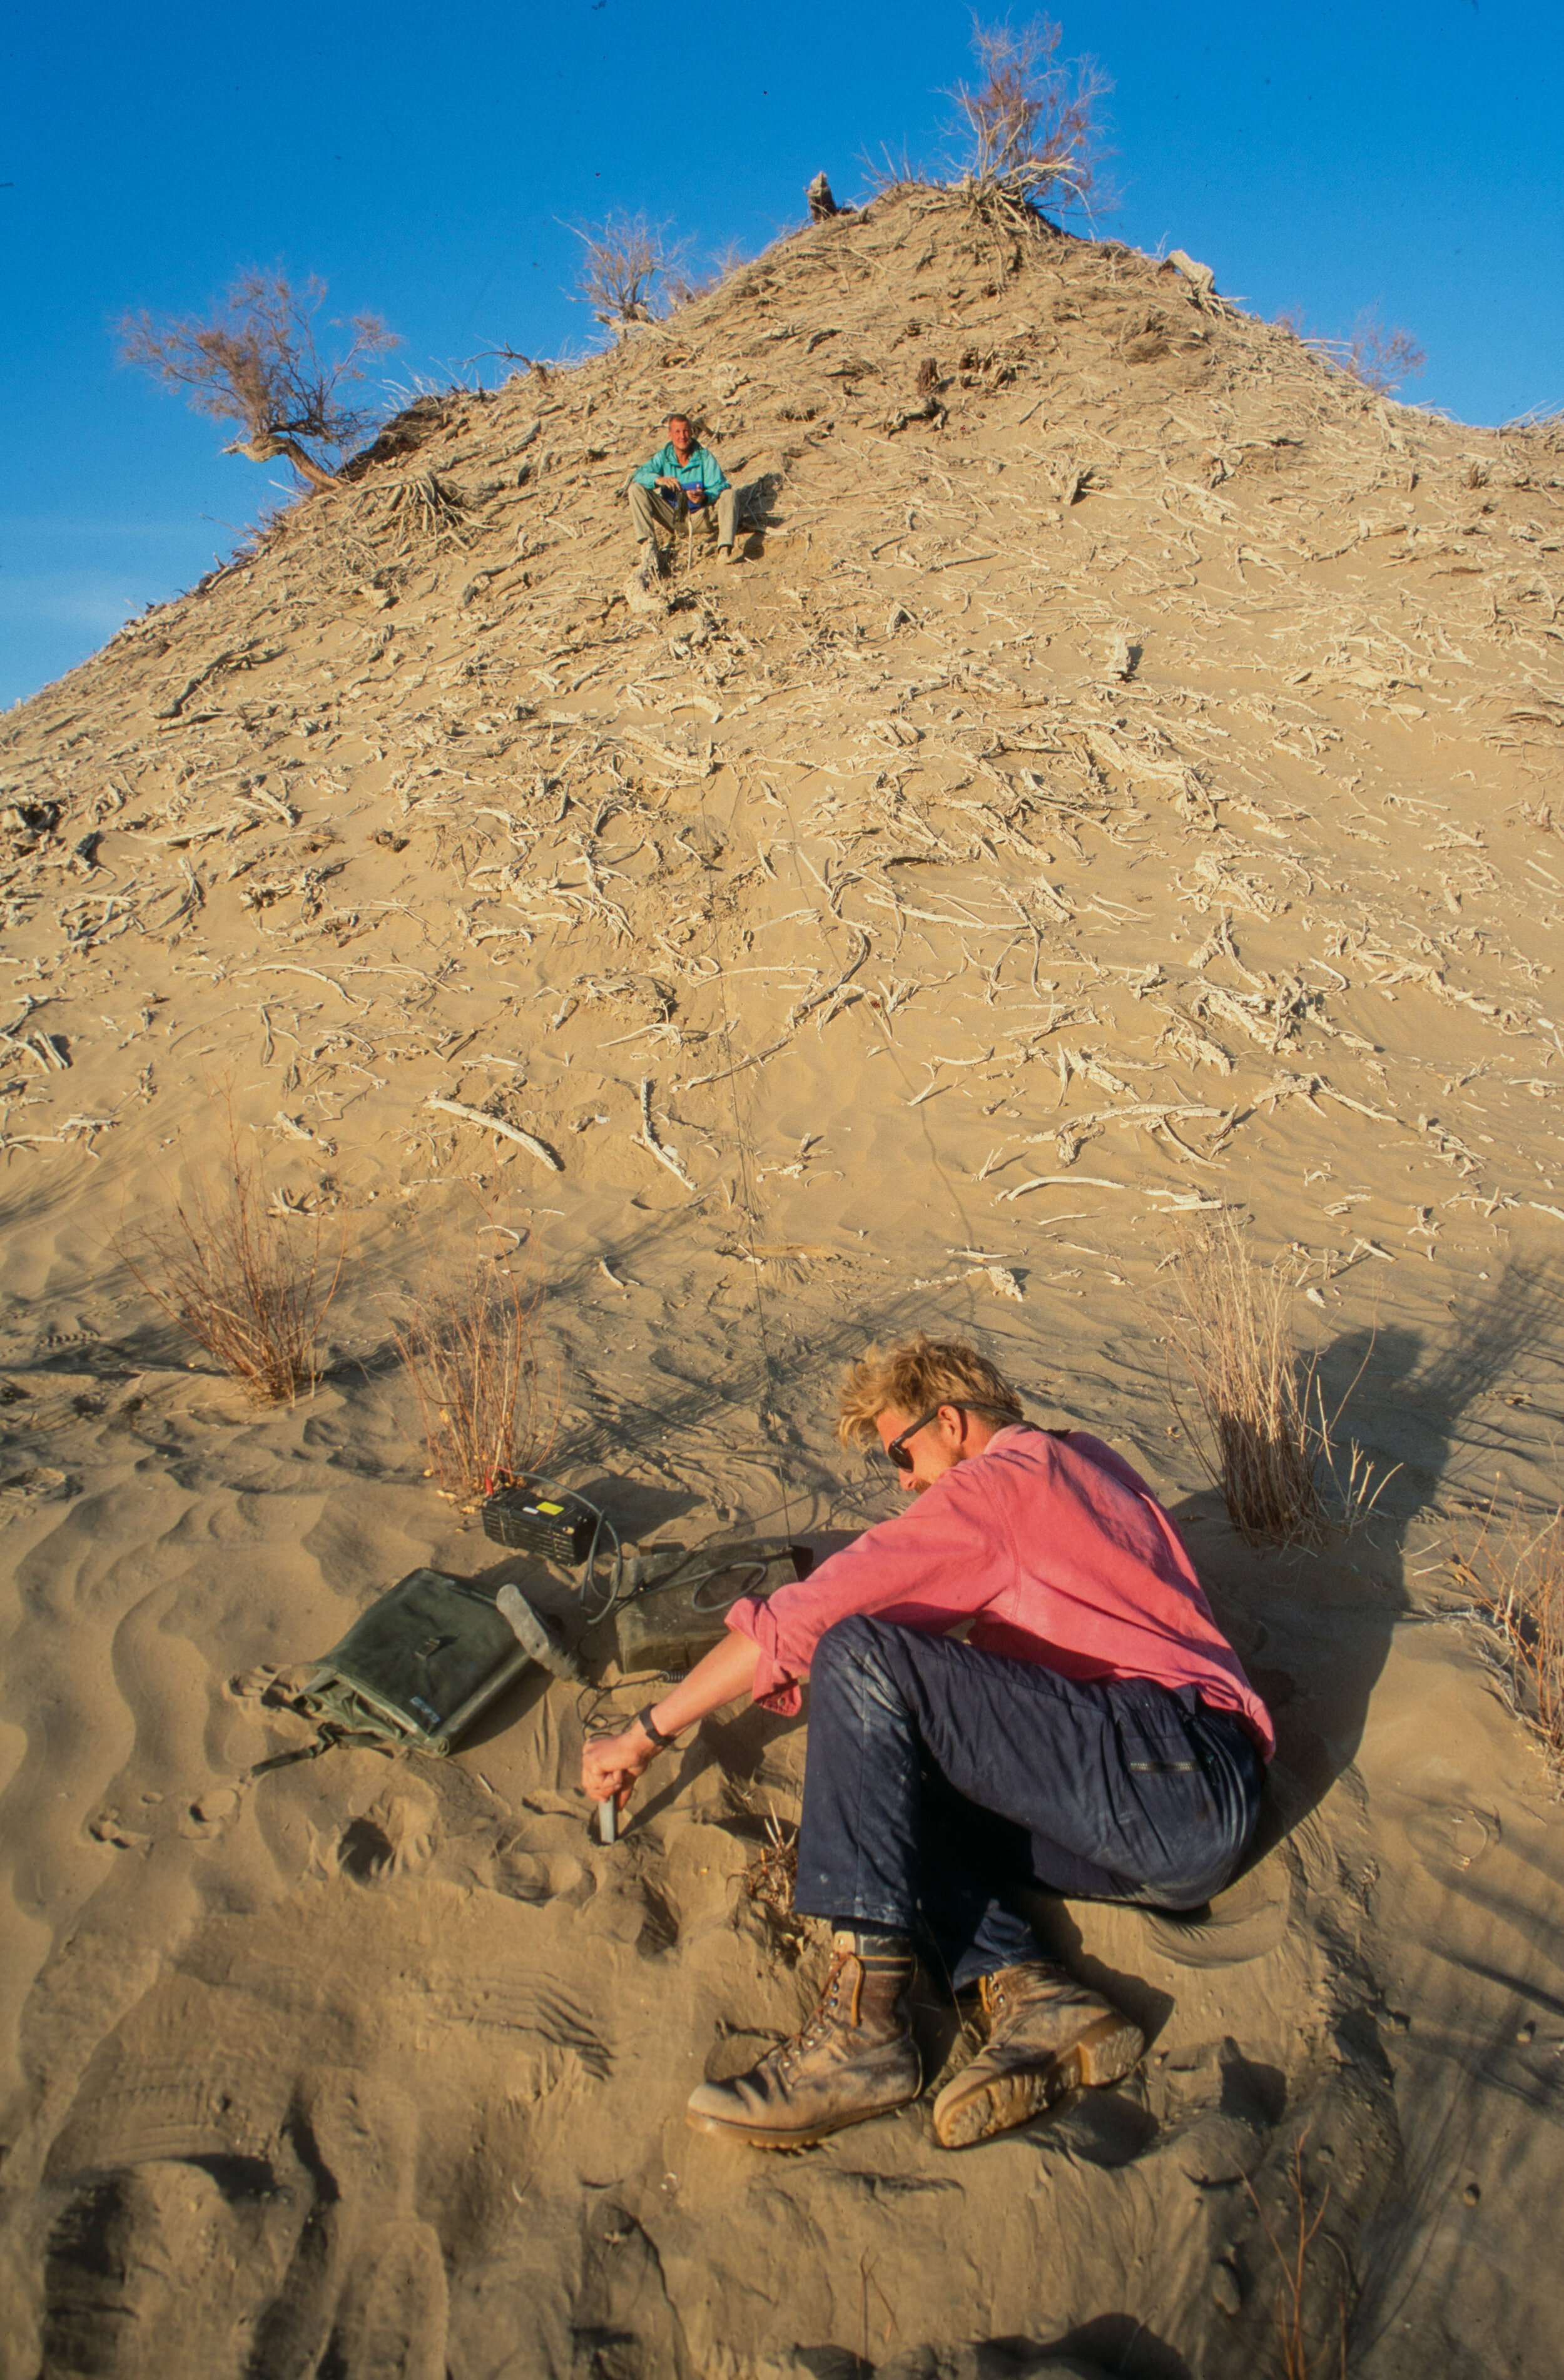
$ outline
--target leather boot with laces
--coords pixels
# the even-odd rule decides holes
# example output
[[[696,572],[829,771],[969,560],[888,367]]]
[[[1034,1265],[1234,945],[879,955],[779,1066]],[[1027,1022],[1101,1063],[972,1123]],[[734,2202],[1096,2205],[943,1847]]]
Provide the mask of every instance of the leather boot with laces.
[[[920,2062],[908,2018],[907,1997],[915,1968],[909,1948],[882,1937],[838,1931],[821,1998],[814,2014],[799,2034],[778,2046],[748,2071],[721,2082],[704,2082],[690,2096],[686,2119],[695,2129],[728,2136],[758,2147],[791,2148],[810,2145],[841,2129],[898,2108],[918,2096],[922,2082]]]
[[[963,2147],[1024,2123],[1074,2088],[1117,2082],[1134,2067],[1146,2046],[1142,2031],[1100,1996],[1079,1985],[1061,1967],[1038,1961],[1009,1966],[981,1979],[980,1994],[989,2030],[985,2046],[937,2096],[932,2115],[936,2137],[944,2147]]]

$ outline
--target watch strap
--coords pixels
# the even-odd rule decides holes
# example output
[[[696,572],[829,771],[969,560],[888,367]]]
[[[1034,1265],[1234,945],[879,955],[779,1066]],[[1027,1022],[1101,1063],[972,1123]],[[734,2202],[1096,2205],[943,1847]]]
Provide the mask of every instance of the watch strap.
[[[675,1736],[665,1734],[657,1728],[652,1718],[652,1705],[635,1715],[635,1723],[639,1725],[653,1745],[655,1750],[660,1753],[673,1747],[675,1741]]]

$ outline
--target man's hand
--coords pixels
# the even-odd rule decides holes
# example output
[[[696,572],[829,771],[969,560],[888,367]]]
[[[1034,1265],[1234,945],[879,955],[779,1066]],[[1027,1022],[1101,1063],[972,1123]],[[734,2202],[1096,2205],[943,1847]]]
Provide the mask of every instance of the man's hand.
[[[649,1708],[651,1721],[670,1740],[750,1688],[758,1659],[758,1645],[750,1636],[730,1632],[683,1680]],[[582,1752],[582,1790],[594,1803],[612,1801],[621,1812],[628,1805],[637,1781],[656,1755],[656,1748],[637,1721],[622,1733],[588,1740]]]
[[[675,479],[662,474],[655,483],[659,490],[666,492],[670,494],[675,496],[681,492],[681,483]]]
[[[627,1806],[637,1781],[655,1755],[656,1750],[637,1724],[621,1734],[589,1740],[584,1747],[582,1761],[582,1787],[588,1798],[599,1803],[612,1799],[621,1812]]]

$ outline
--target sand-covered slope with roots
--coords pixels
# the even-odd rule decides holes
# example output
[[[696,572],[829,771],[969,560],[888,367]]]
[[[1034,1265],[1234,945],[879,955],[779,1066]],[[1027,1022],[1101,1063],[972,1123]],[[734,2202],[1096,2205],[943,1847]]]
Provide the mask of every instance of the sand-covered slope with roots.
[[[422,404],[351,478],[0,724],[0,1433],[4,2369],[8,2374],[771,2380],[783,2374],[1233,2375],[1279,2369],[1280,2246],[1323,2208],[1303,2280],[1311,2367],[1388,2380],[1551,2374],[1562,2312],[1548,2222],[1564,2183],[1564,1840],[1551,1782],[1449,1571],[1485,1506],[1556,1498],[1563,1229],[1561,447],[1548,431],[1477,431],[1383,401],[1279,330],[1118,246],[993,232],[944,195],[910,190],[786,240],[673,318],[570,370]],[[493,1547],[433,1486],[389,1333],[408,1298],[471,1247],[518,1251],[561,1403],[550,1468],[606,1500],[634,1539],[860,1528],[894,1495],[831,1439],[834,1374],[867,1340],[915,1326],[976,1335],[1049,1421],[1081,1420],[1124,1449],[1172,1506],[1281,1733],[1262,1857],[1203,1920],[1072,1905],[1060,1926],[1153,2036],[1131,2083],[970,2154],[940,2152],[921,2108],[771,2160],[688,2133],[684,2096],[795,2022],[820,1973],[821,1945],[750,1894],[768,1820],[796,1814],[803,1724],[731,1713],[660,1767],[620,1847],[589,1842],[575,1776],[594,1699],[534,1672],[445,1765],[352,1752],[249,1779],[300,1730],[260,1702],[258,1680],[323,1651],[385,1585],[421,1562],[491,1576]],[[1306,1552],[1252,1549],[1231,1533],[1171,1397],[1162,1299],[1179,1229],[1225,1209],[1300,1266],[1299,1322],[1382,1494],[1372,1520]],[[229,1122],[300,1241],[347,1245],[321,1386],[292,1409],[257,1410],[169,1330],[116,1249],[230,1164]],[[666,580],[637,580],[623,484],[673,404],[697,412],[747,504],[741,567],[681,534]],[[932,1987],[918,2020],[933,2072],[956,2033]]]

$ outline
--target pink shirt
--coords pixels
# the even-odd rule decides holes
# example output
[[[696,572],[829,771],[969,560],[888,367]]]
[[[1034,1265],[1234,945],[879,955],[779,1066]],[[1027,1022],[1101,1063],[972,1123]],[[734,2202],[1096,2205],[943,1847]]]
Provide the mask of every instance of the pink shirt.
[[[740,1598],[727,1612],[727,1624],[758,1645],[753,1699],[784,1714],[797,1711],[816,1644],[833,1622],[859,1612],[940,1634],[969,1620],[968,1642],[979,1649],[1040,1664],[1073,1681],[1145,1680],[1173,1689],[1194,1686],[1206,1705],[1241,1717],[1267,1761],[1276,1746],[1270,1718],[1216,1621],[1178,1532],[1138,1474],[1105,1443],[1079,1429],[1064,1439],[1021,1425],[998,1431],[983,1452],[951,1468],[904,1510],[875,1525],[802,1580],[785,1585],[768,1599]]]

